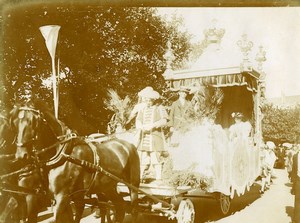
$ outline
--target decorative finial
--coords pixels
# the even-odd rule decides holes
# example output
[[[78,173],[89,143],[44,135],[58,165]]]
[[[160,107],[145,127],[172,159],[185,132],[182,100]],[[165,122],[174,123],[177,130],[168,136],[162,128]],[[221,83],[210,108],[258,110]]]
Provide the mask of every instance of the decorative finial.
[[[211,27],[207,29],[204,30],[205,39],[207,42],[207,44],[214,43],[220,44],[221,40],[225,33],[225,30],[220,28],[221,29],[217,29],[216,27],[217,21],[216,19],[213,19],[211,23]]]
[[[257,54],[256,53],[256,57],[255,59],[258,63],[258,71],[262,72],[263,70],[263,66],[262,68],[263,62],[267,61],[266,60],[266,51],[263,50],[263,46],[259,46],[259,50]]]
[[[248,56],[250,51],[253,46],[253,42],[252,41],[248,41],[247,36],[247,34],[243,34],[242,37],[242,39],[237,42],[237,44],[240,48],[241,51],[243,55],[243,62],[241,64],[241,69],[242,71],[246,70],[250,70],[252,69],[250,61]]]
[[[164,77],[167,76],[172,73],[172,69],[171,65],[175,58],[174,54],[173,54],[171,46],[172,46],[170,41],[168,41],[167,44],[167,48],[166,52],[163,56],[163,57],[166,61],[166,70],[163,75]]]

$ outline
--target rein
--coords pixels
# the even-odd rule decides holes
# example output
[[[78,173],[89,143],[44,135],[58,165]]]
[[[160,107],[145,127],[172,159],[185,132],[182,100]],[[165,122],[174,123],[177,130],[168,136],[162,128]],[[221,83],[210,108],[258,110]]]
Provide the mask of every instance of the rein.
[[[41,194],[41,190],[42,189],[38,188],[35,190],[25,187],[19,186],[12,184],[10,184],[6,182],[1,182],[0,185],[0,191],[2,191],[16,194],[27,195],[32,194],[34,195]]]
[[[65,147],[62,146],[57,154],[49,160],[48,160],[44,162],[37,162],[37,165],[31,164],[26,165],[26,166],[21,169],[14,171],[10,173],[6,174],[0,176],[0,191],[3,191],[12,193],[25,195],[32,194],[38,194],[42,192],[41,188],[38,188],[34,190],[29,188],[15,185],[4,182],[5,180],[12,177],[25,175],[25,176],[29,174],[30,175],[33,170],[42,168],[45,163],[51,162],[56,159],[58,159],[59,156],[64,157],[60,155]],[[35,153],[37,156],[39,155],[47,152],[53,148],[62,144],[64,144],[78,137],[76,134],[72,133],[59,137],[62,138],[62,137],[66,139],[64,139],[55,143],[52,145],[45,148],[40,151],[36,151]],[[5,158],[10,158],[14,157],[14,155],[6,155]],[[54,165],[53,163],[51,166]]]
[[[39,155],[47,152],[53,148],[65,143],[73,139],[78,138],[78,136],[74,133],[70,133],[72,134],[67,134],[63,136],[59,136],[62,137],[66,137],[65,139],[57,142],[39,151],[36,151],[36,154]],[[58,154],[54,155],[57,156],[57,155]],[[52,160],[52,159],[53,158],[49,159]]]
[[[58,146],[62,145],[58,151],[57,151],[55,155],[48,160],[41,162],[44,164],[49,168],[51,169],[58,165],[58,164],[64,160],[62,160],[64,157],[62,155],[63,152],[67,149],[65,145],[69,142],[75,139],[79,138],[76,134],[72,133],[71,132],[70,137],[69,137],[61,141],[59,141],[52,145],[46,148],[41,150],[41,151],[36,152],[37,156],[41,154],[45,153],[53,148],[57,147]]]
[[[7,178],[13,177],[14,176],[18,176],[24,173],[26,173],[33,170],[35,167],[31,164],[28,165],[19,170],[11,172],[12,173],[5,174],[0,176],[0,181],[2,181],[6,179]]]
[[[60,157],[61,152],[64,151],[65,146],[59,146],[65,144],[75,138],[77,138],[76,134],[67,132],[67,134],[57,136],[57,132],[54,129],[44,117],[44,114],[40,111],[30,107],[23,107],[25,106],[19,108],[18,117],[20,121],[24,116],[25,111],[31,112],[37,115],[37,123],[35,126],[31,126],[36,129],[35,134],[32,139],[26,142],[22,143],[16,143],[16,146],[20,147],[31,146],[32,144],[32,156],[33,162],[27,166],[17,171],[1,176],[0,177],[1,181],[2,180],[12,176],[27,177],[34,173],[32,171],[37,171],[42,183],[41,187],[34,190],[28,188],[5,184],[4,187],[9,187],[13,186],[13,189],[9,188],[2,189],[3,186],[0,183],[0,188],[4,191],[23,194],[36,194],[42,192],[48,193],[46,191],[48,179],[45,167],[51,167],[56,164],[63,160],[61,155]],[[39,126],[46,125],[53,134],[58,141],[47,147],[40,150],[37,150],[34,145],[36,141],[41,140],[39,137]],[[46,154],[55,147],[58,147],[55,155],[47,160],[41,160],[41,155]],[[64,129],[60,122],[58,123],[64,133]]]
[[[42,122],[46,123],[56,138],[59,139],[59,136],[56,135],[56,133],[44,117],[43,113],[36,109],[30,107],[24,106],[23,106],[18,109],[20,111],[27,111],[32,112],[38,115],[38,119],[42,121]],[[15,144],[19,147],[24,147],[28,144],[32,143],[38,140],[38,135],[32,138],[32,139],[27,142],[23,143],[17,143]],[[21,119],[24,117],[24,113],[19,113],[18,118]],[[41,122],[39,121],[37,124],[36,128],[38,128],[38,124]]]
[[[49,128],[55,137],[58,141],[51,145],[47,147],[40,150],[37,150],[33,147],[32,153],[33,152],[36,163],[39,163],[40,161],[38,156],[42,154],[46,153],[50,150],[75,138],[78,136],[74,133],[68,133],[64,135],[57,136],[57,134],[54,130],[53,128],[44,117],[44,114],[39,110],[27,106],[23,106],[18,109],[20,111],[27,111],[32,112],[38,115],[38,124],[34,127],[38,128],[40,122],[44,122]],[[15,144],[19,147],[24,147],[28,144],[33,143],[39,139],[38,135],[37,133],[30,141],[23,143],[17,143]],[[47,161],[45,161],[45,163],[50,162],[55,159],[60,155],[62,148],[56,153],[56,154]],[[24,117],[24,113],[19,113],[18,119],[22,119]],[[61,127],[62,130],[63,128],[60,122],[58,120],[58,123]]]
[[[141,193],[152,199],[157,202],[161,202],[164,205],[172,209],[173,211],[174,206],[173,204],[169,204],[169,203],[162,200],[161,200],[155,196],[146,192],[143,190],[131,184],[109,172],[104,169],[100,165],[96,165],[90,162],[76,158],[66,154],[62,153],[63,156],[70,162],[80,166],[84,168],[86,168],[96,172],[99,172],[112,179],[118,182],[120,182],[124,184],[129,188],[133,190]]]
[[[16,176],[19,176],[23,174],[27,174],[37,168],[32,164],[29,164],[19,170],[6,174],[0,176],[0,191],[3,191],[12,193],[25,195],[32,194],[36,194],[40,193],[40,189],[33,190],[33,189],[28,188],[12,184],[5,182],[4,181],[9,178]]]

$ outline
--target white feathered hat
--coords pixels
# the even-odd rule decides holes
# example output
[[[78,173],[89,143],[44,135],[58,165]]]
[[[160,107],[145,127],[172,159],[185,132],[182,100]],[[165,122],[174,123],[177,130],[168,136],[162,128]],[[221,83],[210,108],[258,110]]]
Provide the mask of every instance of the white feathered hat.
[[[138,93],[138,96],[141,97],[145,98],[156,99],[160,98],[160,94],[157,91],[153,90],[153,88],[149,86],[145,88]]]

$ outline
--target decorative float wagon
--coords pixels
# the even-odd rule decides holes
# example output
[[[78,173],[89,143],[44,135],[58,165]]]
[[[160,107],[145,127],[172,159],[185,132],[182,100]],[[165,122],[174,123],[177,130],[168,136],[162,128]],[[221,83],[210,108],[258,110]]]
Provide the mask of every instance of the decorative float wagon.
[[[177,222],[194,222],[195,212],[193,204],[190,198],[215,198],[220,204],[220,209],[223,214],[229,213],[231,199],[244,194],[255,181],[261,172],[260,159],[260,149],[262,142],[261,119],[261,101],[264,97],[264,74],[261,63],[265,61],[265,53],[262,49],[255,55],[259,66],[256,70],[252,67],[249,57],[249,53],[253,45],[245,36],[237,43],[243,54],[243,58],[239,55],[234,55],[234,50],[225,51],[220,48],[220,40],[225,32],[215,29],[211,29],[206,32],[206,40],[208,44],[206,50],[192,68],[181,70],[171,70],[171,63],[174,58],[169,44],[169,51],[164,55],[167,62],[167,69],[163,75],[170,89],[176,89],[184,87],[198,93],[205,88],[211,88],[222,92],[222,100],[213,120],[194,120],[194,125],[185,132],[178,141],[179,146],[169,148],[170,155],[173,161],[173,169],[184,171],[189,169],[192,161],[194,173],[204,176],[204,186],[199,183],[198,187],[188,185],[178,185],[178,188],[170,186],[140,185],[155,197],[161,198],[164,202],[148,199],[141,195],[148,203],[150,212],[171,218],[177,218]],[[229,128],[233,123],[232,113],[241,112],[252,127],[250,136],[232,140],[229,136]],[[121,185],[119,190],[124,191]],[[178,205],[177,200],[181,201]],[[176,211],[173,211],[174,206]]]
[[[167,77],[166,80],[170,82],[171,87],[185,86],[189,86],[194,83],[198,83],[212,86],[216,88],[222,88],[224,96],[220,111],[217,115],[216,120],[216,124],[208,123],[199,123],[189,130],[185,132],[181,139],[178,147],[170,147],[169,151],[175,171],[189,171],[193,164],[192,172],[204,176],[204,183],[202,180],[197,186],[185,185],[169,186],[171,185],[158,186],[154,184],[141,184],[140,188],[159,199],[153,199],[141,193],[141,203],[146,202],[148,209],[142,210],[149,214],[156,214],[172,218],[176,218],[178,222],[194,222],[195,212],[191,198],[212,198],[217,200],[220,204],[220,210],[225,215],[229,212],[231,199],[237,196],[243,195],[255,181],[260,174],[261,170],[260,163],[260,153],[261,131],[259,104],[259,73],[253,70],[240,72],[240,67],[237,68],[223,69],[221,74],[215,75],[215,72],[220,72],[220,70],[211,71],[212,75],[199,71],[195,75],[191,75],[187,78],[179,73]],[[232,118],[230,114],[235,111],[241,111],[251,121],[252,127],[251,136],[247,138],[235,142],[229,139],[228,134],[228,128],[232,122]],[[120,185],[119,190],[126,193],[126,189]]]

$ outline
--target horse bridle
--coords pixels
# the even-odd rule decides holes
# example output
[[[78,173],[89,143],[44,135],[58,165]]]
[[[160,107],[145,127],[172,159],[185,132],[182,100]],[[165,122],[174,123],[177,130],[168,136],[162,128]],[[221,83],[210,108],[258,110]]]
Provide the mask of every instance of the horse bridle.
[[[77,138],[77,136],[75,133],[71,132],[61,135],[58,136],[51,125],[50,125],[44,117],[43,113],[40,111],[36,109],[29,107],[24,107],[26,106],[18,108],[19,112],[22,111],[29,111],[34,113],[38,115],[37,120],[36,129],[38,130],[41,121],[42,122],[46,124],[49,128],[55,137],[58,141],[52,145],[49,146],[45,148],[40,148],[40,151],[37,151],[34,145],[34,142],[38,141],[39,138],[37,133],[30,141],[29,141],[22,143],[18,143],[16,142],[17,147],[25,147],[31,143],[32,145],[33,143],[32,153],[34,154],[36,161],[38,161],[38,157],[40,154],[48,152],[51,149],[57,146],[65,143],[75,138]],[[61,126],[61,122],[58,122],[60,126]],[[53,159],[55,159],[56,155],[55,157]]]
[[[37,115],[36,125],[35,128],[36,130],[32,139],[26,142],[16,142],[16,146],[19,147],[25,147],[31,144],[32,144],[32,147],[31,152],[33,155],[33,170],[37,170],[42,180],[42,187],[35,190],[38,192],[42,190],[42,188],[47,188],[47,180],[45,180],[47,177],[42,169],[43,169],[45,162],[42,162],[39,157],[40,154],[48,152],[51,149],[57,146],[66,142],[70,139],[75,137],[73,133],[70,134],[57,136],[57,135],[53,128],[47,121],[44,117],[43,113],[40,111],[30,107],[24,106],[19,108],[18,109],[18,119],[20,119],[24,118],[25,114],[21,114],[20,112],[31,112]],[[52,145],[45,148],[43,148],[38,151],[35,147],[35,142],[39,140],[38,132],[41,124],[41,122],[45,123],[50,129],[58,141]],[[24,171],[24,172],[23,174],[15,173],[11,173],[14,174],[18,174],[20,178],[24,174],[26,174],[23,176],[26,176],[32,174],[32,171]]]
[[[0,113],[0,118],[6,121],[7,123],[10,123],[9,120],[10,119],[5,116],[1,114]],[[0,144],[0,148],[3,148],[6,144],[7,141],[5,140]],[[11,142],[11,144],[14,144],[16,140],[16,134]],[[9,129],[10,127],[10,131],[13,131],[11,130],[12,128],[10,124],[9,124],[8,125]]]
[[[42,116],[41,112],[38,110],[28,107],[20,107],[18,110],[18,117],[19,119],[23,119],[25,115],[25,112],[28,111],[32,112],[38,115],[37,119],[37,123],[35,127],[35,129],[38,129],[40,120]],[[37,133],[33,134],[35,135],[32,139],[28,141],[23,143],[24,142],[18,142],[18,139],[16,142],[16,146],[19,147],[26,147],[26,146],[31,144],[35,142],[38,138],[38,134]],[[44,120],[42,117],[42,121]]]

